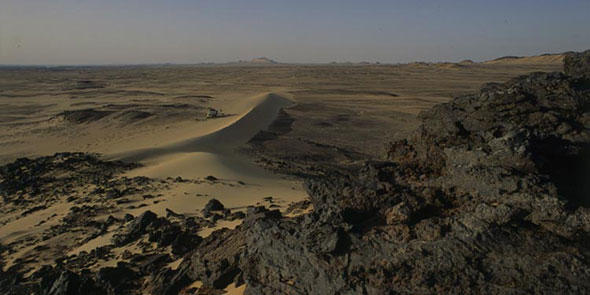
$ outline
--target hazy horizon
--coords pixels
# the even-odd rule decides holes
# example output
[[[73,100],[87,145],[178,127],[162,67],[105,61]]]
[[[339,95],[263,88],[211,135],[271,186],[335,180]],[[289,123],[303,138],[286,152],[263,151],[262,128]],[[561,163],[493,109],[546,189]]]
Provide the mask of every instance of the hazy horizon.
[[[185,64],[210,62],[219,63],[250,59],[263,56],[285,63],[371,62],[398,63],[417,61],[457,61],[465,59],[480,61],[510,55],[522,56],[590,49],[590,18],[586,17],[590,9],[590,2],[574,0],[556,1],[475,1],[362,1],[273,1],[267,0],[245,1],[108,1],[59,0],[51,2],[34,0],[29,1],[3,0],[0,16],[0,65],[100,65],[168,63]]]

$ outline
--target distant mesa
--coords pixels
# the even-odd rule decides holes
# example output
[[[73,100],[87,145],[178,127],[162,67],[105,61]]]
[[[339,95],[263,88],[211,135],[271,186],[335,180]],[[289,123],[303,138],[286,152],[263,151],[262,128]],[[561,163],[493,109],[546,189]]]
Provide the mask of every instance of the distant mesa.
[[[265,57],[257,57],[259,58],[254,58],[247,63],[260,64],[278,64],[278,62],[269,58]]]
[[[239,60],[236,62],[230,62],[230,64],[236,63],[246,65],[269,65],[280,64],[280,63],[272,59],[265,57],[259,57],[249,60]]]

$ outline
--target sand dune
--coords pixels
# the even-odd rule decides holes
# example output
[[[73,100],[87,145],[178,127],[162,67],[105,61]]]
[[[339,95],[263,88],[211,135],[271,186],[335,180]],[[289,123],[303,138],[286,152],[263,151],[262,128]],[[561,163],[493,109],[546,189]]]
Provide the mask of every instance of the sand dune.
[[[143,202],[142,206],[134,206],[96,217],[105,219],[109,214],[123,220],[126,213],[138,216],[148,210],[165,217],[168,209],[187,216],[201,216],[201,210],[211,198],[219,199],[228,209],[241,210],[251,205],[262,204],[269,205],[265,198],[272,197],[273,204],[285,209],[289,203],[299,201],[307,197],[299,180],[288,179],[270,172],[256,165],[243,156],[236,153],[236,149],[245,144],[257,133],[267,128],[275,119],[280,109],[292,105],[292,101],[277,94],[267,93],[243,99],[233,97],[220,103],[215,107],[221,107],[235,115],[195,122],[184,130],[176,130],[179,135],[175,141],[154,135],[155,138],[131,141],[128,146],[136,146],[135,150],[108,154],[104,158],[138,161],[144,166],[125,173],[128,177],[141,176],[162,179],[182,177],[183,181],[173,181],[160,192],[166,197],[158,198],[158,202]],[[72,204],[64,201],[51,205],[46,209],[37,211],[23,217],[18,214],[7,215],[0,219],[0,241],[4,243],[26,238],[32,234],[47,230],[68,214]],[[66,249],[70,255],[84,251],[89,252],[94,249],[110,244],[114,228],[96,237]],[[16,259],[24,259],[32,254],[34,246],[21,248],[7,259],[6,267],[10,267]],[[232,228],[242,222],[238,219],[227,223],[221,222],[217,226],[201,229],[200,235],[205,236],[222,227]],[[160,145],[153,148],[139,148],[159,141]],[[124,150],[121,145],[113,144],[115,150]],[[44,256],[40,261],[51,263]],[[41,226],[37,223],[48,220]]]
[[[113,155],[112,158],[130,161],[142,161],[153,158],[175,153],[192,152],[208,152],[228,154],[240,145],[244,144],[258,132],[267,128],[276,117],[280,109],[293,104],[290,100],[277,94],[270,93],[253,97],[247,100],[245,105],[250,105],[249,109],[240,116],[226,125],[215,130],[211,130],[203,135],[155,148],[142,149]]]
[[[273,196],[285,204],[305,198],[306,194],[302,189],[300,182],[282,178],[257,166],[244,157],[235,153],[235,149],[247,143],[256,133],[267,128],[275,119],[280,109],[292,105],[292,101],[277,94],[270,93],[256,96],[237,102],[240,106],[233,106],[233,108],[242,108],[246,111],[217,129],[193,130],[202,135],[154,148],[142,149],[110,156],[125,161],[137,161],[143,164],[143,167],[130,171],[127,176],[145,176],[153,178],[181,177],[187,179],[204,179],[209,176],[214,176],[218,181],[185,185],[172,189],[166,202],[152,205],[148,208],[157,213],[163,213],[168,208],[186,214],[194,214],[196,210],[203,207],[208,198],[196,198],[192,195],[199,193],[217,198],[229,207],[238,208],[261,202],[264,197]]]
[[[151,204],[147,207],[131,213],[136,214],[140,213],[147,208],[159,214],[165,214],[165,209],[168,208],[177,212],[190,215],[194,214],[200,210],[210,198],[216,198],[229,208],[243,208],[263,201],[264,197],[271,196],[284,205],[304,199],[307,195],[298,181],[283,178],[261,168],[241,157],[237,156],[210,153],[206,152],[192,152],[188,153],[176,153],[161,157],[145,162],[144,167],[133,170],[125,175],[130,176],[145,176],[153,178],[179,177],[202,181],[183,183],[171,188],[168,192],[166,201],[156,204]],[[219,180],[213,181],[203,181],[208,176],[213,176]],[[195,197],[196,194],[208,197]]]

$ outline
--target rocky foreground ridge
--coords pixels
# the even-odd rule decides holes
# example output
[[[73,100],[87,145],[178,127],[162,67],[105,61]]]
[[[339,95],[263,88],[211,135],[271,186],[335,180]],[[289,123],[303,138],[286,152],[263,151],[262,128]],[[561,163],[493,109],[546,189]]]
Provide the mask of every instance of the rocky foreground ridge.
[[[330,176],[309,180],[307,184],[314,210],[301,216],[289,217],[263,207],[251,207],[245,215],[244,222],[234,230],[220,230],[203,239],[194,238],[187,223],[177,226],[191,248],[177,251],[184,259],[175,270],[162,261],[120,263],[116,266],[91,271],[66,263],[46,267],[27,277],[17,273],[0,272],[0,291],[5,294],[133,294],[219,294],[229,284],[246,285],[245,294],[531,294],[590,294],[590,58],[590,51],[566,56],[564,73],[535,73],[514,79],[504,84],[487,84],[476,94],[456,98],[421,114],[423,124],[412,137],[389,145],[387,161],[367,163],[358,169],[333,171]],[[176,222],[146,212],[141,216],[129,218],[126,234],[118,239],[124,243],[127,238],[137,239],[143,235],[155,235]]]

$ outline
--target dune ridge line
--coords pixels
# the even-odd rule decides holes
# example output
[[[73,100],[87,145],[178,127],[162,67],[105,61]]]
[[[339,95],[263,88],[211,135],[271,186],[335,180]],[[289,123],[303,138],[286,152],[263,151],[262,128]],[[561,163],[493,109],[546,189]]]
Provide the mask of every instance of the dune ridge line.
[[[208,152],[218,154],[229,154],[237,147],[248,142],[257,133],[268,128],[268,127],[276,118],[280,109],[293,105],[293,101],[283,96],[273,93],[268,93],[249,98],[247,102],[253,106],[235,120],[220,128],[214,131],[204,135],[173,143],[160,147],[140,149],[112,155],[109,158],[126,161],[143,161],[171,154],[179,153],[198,152]]]

